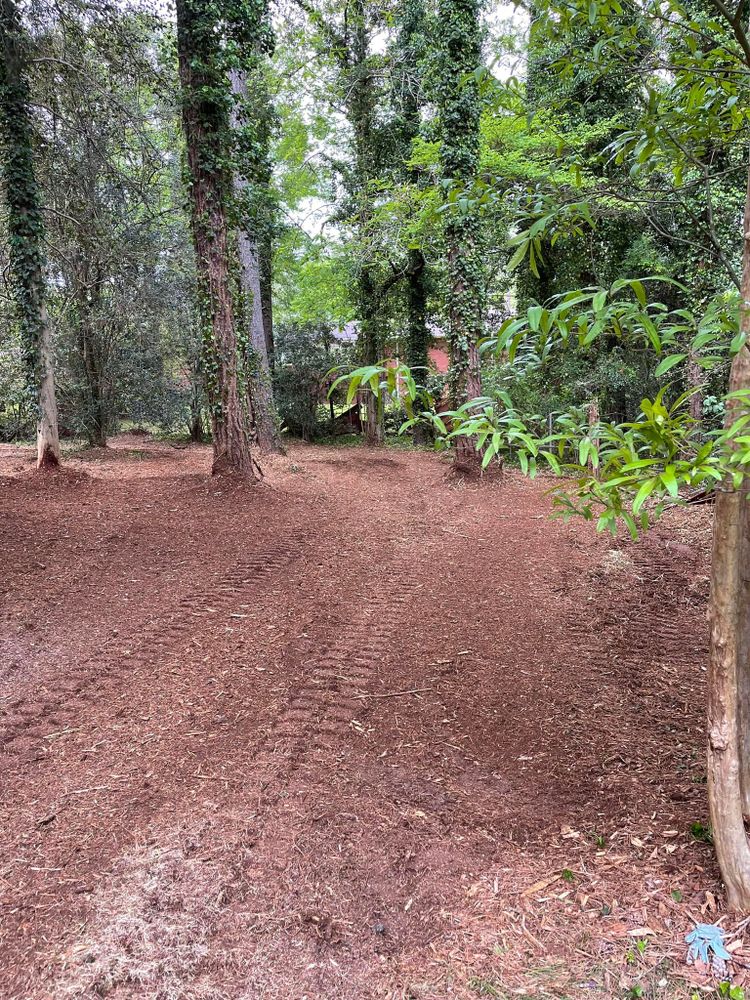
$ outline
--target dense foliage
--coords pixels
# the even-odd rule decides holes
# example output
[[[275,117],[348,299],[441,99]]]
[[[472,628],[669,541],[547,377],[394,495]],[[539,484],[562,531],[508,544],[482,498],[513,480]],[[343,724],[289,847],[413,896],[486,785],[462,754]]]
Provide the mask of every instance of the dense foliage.
[[[644,8],[559,15],[542,3],[508,21],[465,2],[440,6],[415,0],[394,7],[363,0],[345,16],[335,3],[290,2],[278,9],[274,55],[263,8],[236,2],[201,11],[206,25],[220,22],[226,41],[208,88],[217,116],[202,155],[223,174],[229,205],[233,172],[249,178],[231,221],[252,233],[267,283],[273,268],[273,298],[288,357],[309,355],[312,328],[335,334],[354,321],[361,361],[373,364],[384,355],[406,360],[429,380],[428,345],[453,354],[449,381],[456,403],[478,392],[462,390],[473,341],[496,334],[505,319],[574,289],[655,276],[648,293],[668,309],[701,313],[740,281],[744,89],[728,54],[732,38],[707,7],[677,8],[661,28]],[[27,12],[23,31],[32,57],[28,83],[34,162],[45,229],[47,297],[53,325],[62,431],[102,445],[112,431],[129,422],[197,434],[208,424],[211,353],[200,349],[204,304],[191,247],[173,22],[146,4],[95,8],[70,3]],[[658,389],[655,354],[630,340],[606,335],[563,353],[523,345],[516,358],[482,354],[482,391],[495,400],[510,390],[517,411],[544,417],[594,405],[601,419],[630,420]],[[28,436],[35,417],[27,373],[32,327],[7,302],[3,307],[0,432],[6,437]],[[721,417],[727,361],[703,367],[701,346],[669,373],[675,389],[696,387],[691,409],[709,431]],[[700,56],[719,79],[719,95],[694,81],[686,91],[692,39],[716,38],[716,49]],[[243,113],[239,118],[228,75],[240,67],[246,75]],[[298,401],[287,378],[282,412],[310,407],[303,390]],[[273,358],[270,296],[263,291],[267,348]],[[19,242],[10,231],[6,249],[18,258]],[[21,197],[22,186],[14,179],[8,196]],[[703,107],[699,136],[692,111]],[[302,424],[291,417],[288,431],[298,433]]]

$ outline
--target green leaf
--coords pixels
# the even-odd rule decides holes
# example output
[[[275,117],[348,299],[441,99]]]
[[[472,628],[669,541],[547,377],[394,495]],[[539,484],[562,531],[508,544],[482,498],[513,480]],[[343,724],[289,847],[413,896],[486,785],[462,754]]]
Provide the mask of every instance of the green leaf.
[[[660,477],[662,482],[671,496],[674,498],[678,498],[679,489],[674,466],[672,465],[668,465]]]
[[[641,486],[633,502],[632,509],[634,514],[637,515],[648,497],[649,497],[656,487],[658,482],[658,478],[652,477],[644,482]]]
[[[686,359],[688,355],[686,354],[678,354],[676,355],[670,355],[664,358],[656,368],[654,373],[656,377],[658,377],[664,374]]]
[[[647,300],[644,287],[641,281],[634,280],[631,286],[641,306],[645,308],[647,304]]]

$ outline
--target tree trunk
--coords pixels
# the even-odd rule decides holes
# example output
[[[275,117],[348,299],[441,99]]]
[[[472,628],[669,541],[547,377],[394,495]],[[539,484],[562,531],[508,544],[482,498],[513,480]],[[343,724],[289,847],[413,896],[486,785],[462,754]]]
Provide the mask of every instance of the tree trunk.
[[[481,35],[478,0],[441,0],[439,29],[441,34],[440,57],[439,104],[441,134],[441,156],[443,177],[468,193],[476,182],[479,163],[479,131],[481,104],[474,70],[481,64]],[[445,238],[447,250],[448,333],[450,345],[449,386],[454,409],[482,393],[478,344],[482,331],[483,289],[482,228],[478,210],[475,206],[460,213],[453,207],[446,213]],[[481,466],[481,456],[470,439],[458,437],[454,464],[457,469],[478,472]]]
[[[211,98],[212,91],[227,84],[217,67],[219,36],[204,20],[212,15],[199,0],[177,0],[178,51],[182,99],[182,111],[190,176],[191,218],[203,319],[204,369],[213,436],[213,474],[232,471],[252,479],[256,476],[250,446],[250,427],[251,415],[247,393],[241,388],[231,270],[230,240],[226,210],[227,201],[231,194],[232,180],[228,162],[229,151],[221,143],[228,130],[227,108],[220,98]]]
[[[238,239],[238,250],[240,266],[240,282],[244,300],[243,318],[249,330],[248,372],[252,411],[258,444],[262,454],[285,454],[279,427],[279,420],[274,401],[263,308],[259,238],[247,224],[247,202],[251,181],[235,171],[234,186],[241,224]],[[241,102],[247,100],[247,77],[242,71],[233,70],[230,74],[232,94]],[[242,126],[241,104],[234,103],[233,124],[236,129]]]
[[[359,263],[357,277],[357,311],[359,323],[359,352],[362,363],[366,365],[376,364],[379,359],[377,319],[378,304],[375,274],[368,258],[367,242],[373,210],[371,179],[374,139],[375,96],[373,78],[373,69],[370,64],[370,37],[364,0],[353,0],[350,18],[352,43],[350,57],[344,57],[343,65],[346,76],[348,112],[353,131],[354,147],[353,193],[357,233],[363,258]],[[365,443],[375,446],[382,445],[384,438],[382,416],[382,407],[369,391],[365,403]]]
[[[258,246],[260,265],[260,283],[262,316],[269,370],[273,373],[275,362],[275,349],[273,319],[273,249],[270,237],[266,236],[259,240]]]
[[[468,400],[480,396],[482,392],[479,349],[476,341],[469,341],[465,346],[461,343],[456,350],[456,342],[454,339],[451,343],[451,364],[455,373],[461,372],[461,381],[454,384],[454,407]],[[481,455],[470,438],[458,436],[456,440],[454,467],[457,471],[476,473],[481,469]],[[455,384],[460,386],[458,397],[455,394]]]
[[[427,380],[428,348],[430,336],[427,324],[427,297],[425,285],[425,260],[421,249],[412,249],[409,254],[409,263],[407,273],[407,313],[408,317],[407,340],[407,364],[413,370],[417,369],[416,379],[420,384]],[[412,435],[415,445],[426,445],[430,438],[429,431],[423,424],[417,423],[413,429]]]
[[[191,416],[189,426],[189,440],[193,443],[202,443],[204,440],[204,432],[202,416],[200,410],[193,408],[191,411]]]
[[[60,450],[54,376],[54,369],[51,339],[51,326],[46,308],[42,307],[41,319],[43,332],[39,344],[39,367],[40,371],[39,400],[39,413],[37,431],[37,468],[54,468],[60,464]]]
[[[726,888],[729,908],[736,910],[750,911],[750,849],[743,814],[750,815],[750,504],[748,498],[748,482],[747,478],[738,490],[728,481],[717,492],[715,509],[710,616],[711,626],[711,643],[708,685],[708,793],[715,849]],[[750,335],[750,175],[745,210],[741,301],[741,330]],[[734,359],[731,370],[729,391],[750,390],[750,348],[745,344]],[[728,428],[747,408],[746,401],[728,400],[726,422]]]
[[[85,410],[85,430],[89,444],[93,447],[106,447],[109,425],[105,395],[104,372],[105,367],[101,343],[97,338],[94,325],[101,287],[98,275],[92,276],[87,263],[79,261],[72,271],[72,281],[77,307],[77,339],[85,383],[86,394],[83,403]]]
[[[384,442],[383,410],[381,401],[377,399],[373,393],[368,391],[365,398],[365,443],[371,446],[381,446]],[[378,360],[378,343],[375,316],[370,314],[373,306],[371,301],[365,308],[360,330],[360,348],[364,364],[376,364]],[[360,294],[366,299],[369,294],[374,294],[368,271],[364,276],[360,276]]]
[[[19,12],[13,0],[0,0],[0,138],[2,142],[2,164],[7,202],[11,274],[14,294],[20,318],[22,345],[28,376],[28,396],[37,402],[37,468],[42,469],[56,467],[60,460],[60,451],[54,377],[51,324],[45,305],[45,289],[42,252],[43,226],[39,189],[37,185],[33,159],[32,127],[29,111],[29,93],[25,63],[25,39]]]
[[[258,247],[243,231],[239,238],[239,251],[243,291],[247,297],[246,306],[249,313],[251,355],[249,363],[250,390],[255,428],[259,447],[263,454],[275,453],[280,455],[285,453],[279,428],[279,420],[274,400],[272,380],[267,348],[266,334],[263,315]]]

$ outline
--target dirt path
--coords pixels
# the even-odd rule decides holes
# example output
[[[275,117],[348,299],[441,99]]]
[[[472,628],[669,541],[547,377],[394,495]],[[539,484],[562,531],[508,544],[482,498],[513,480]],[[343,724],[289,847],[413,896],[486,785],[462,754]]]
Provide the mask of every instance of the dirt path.
[[[639,546],[609,545],[584,526],[550,522],[543,487],[510,474],[503,486],[450,486],[434,455],[300,447],[271,467],[265,488],[230,488],[205,478],[206,453],[121,437],[109,452],[79,456],[68,475],[40,485],[18,450],[1,451],[0,734],[2,778],[0,996],[12,1000],[95,997],[227,1000],[505,996],[531,982],[539,997],[592,995],[620,997],[623,977],[654,984],[653,997],[678,996],[682,934],[716,885],[710,850],[689,835],[691,824],[706,820],[702,770],[702,667],[705,657],[705,514],[690,515]],[[648,924],[654,933],[650,951],[628,962],[629,930]]]

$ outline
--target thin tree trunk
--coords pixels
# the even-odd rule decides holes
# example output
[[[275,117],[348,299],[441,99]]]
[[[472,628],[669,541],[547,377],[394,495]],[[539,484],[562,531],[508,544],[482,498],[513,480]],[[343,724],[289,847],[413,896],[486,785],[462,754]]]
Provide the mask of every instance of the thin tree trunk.
[[[275,406],[264,319],[259,240],[245,225],[241,225],[238,237],[238,250],[240,266],[240,282],[244,299],[244,318],[250,333],[250,349],[248,360],[249,388],[256,435],[259,447],[263,454],[285,454],[280,432],[278,415]],[[249,180],[236,171],[233,180],[241,220],[246,213],[243,209],[249,193]],[[229,76],[233,95],[241,101],[247,99],[247,79],[244,73],[233,69]],[[241,111],[236,102],[233,113],[233,126],[238,129],[242,123]]]
[[[89,284],[90,278],[87,267],[83,265],[80,269],[75,267],[72,278],[77,302],[77,338],[85,382],[86,396],[84,400],[85,414],[85,430],[89,444],[93,447],[106,447],[108,426],[103,370],[104,364],[94,330],[94,317],[98,302],[100,286],[98,279]]]
[[[418,369],[417,380],[421,383],[427,378],[428,348],[430,336],[427,324],[427,297],[425,285],[425,260],[421,249],[412,249],[409,254],[409,264],[407,272],[407,312],[408,316],[407,363],[411,369]],[[430,433],[423,424],[417,423],[413,429],[412,436],[415,444],[422,445],[429,443]]]
[[[249,361],[250,390],[255,428],[259,447],[263,454],[275,453],[280,455],[285,453],[279,428],[279,421],[274,400],[263,315],[258,252],[258,245],[243,232],[239,235],[239,251],[243,291],[247,297],[246,306],[251,314],[249,320],[252,355]]]
[[[344,63],[348,79],[348,109],[354,137],[354,192],[358,237],[361,242],[360,252],[366,257],[359,264],[357,279],[357,308],[359,323],[359,351],[362,362],[367,365],[376,364],[379,359],[377,320],[378,307],[376,282],[372,266],[367,258],[367,238],[373,211],[371,180],[374,135],[375,93],[369,52],[370,40],[364,0],[353,0],[351,11],[351,60]],[[370,445],[382,445],[384,438],[382,408],[372,393],[367,393],[365,405],[365,442]]]
[[[196,0],[177,0],[178,48],[184,127],[190,176],[191,217],[199,284],[199,293],[204,319],[204,366],[213,437],[213,474],[230,471],[255,479],[255,466],[251,455],[249,430],[251,417],[247,393],[241,391],[237,336],[230,261],[230,241],[226,211],[226,199],[232,189],[226,161],[228,151],[220,147],[222,117],[227,113],[223,103],[208,96],[220,84],[214,65],[218,57],[214,47],[218,44],[201,19],[208,16],[203,5]]]
[[[365,397],[365,442],[371,446],[381,446],[384,442],[384,431],[382,405],[372,392],[368,391]],[[364,364],[376,364],[378,360],[378,347],[376,323],[376,317],[370,314],[374,304],[370,301],[365,309],[360,328],[360,342]],[[375,294],[367,271],[367,276],[359,281],[364,284],[361,291],[366,301],[368,293]]]
[[[22,346],[28,374],[29,396],[37,402],[37,467],[41,469],[56,467],[60,460],[60,451],[54,377],[51,323],[46,309],[42,249],[43,225],[40,194],[36,180],[33,158],[32,128],[29,110],[29,94],[24,55],[26,41],[19,12],[13,0],[0,0],[0,138],[2,142],[2,162],[8,211],[8,226],[10,238],[10,263],[13,288],[21,323]]]
[[[711,642],[708,684],[708,793],[715,849],[726,888],[729,908],[750,911],[750,848],[743,813],[750,814],[750,547],[750,504],[747,478],[740,489],[734,489],[728,481],[717,492],[714,527],[710,616]],[[741,329],[750,335],[750,174],[744,218]],[[745,344],[732,362],[729,391],[750,390],[750,348]],[[735,399],[728,401],[725,426],[730,426],[746,409],[747,403]]]
[[[275,350],[273,316],[273,249],[270,237],[266,236],[260,239],[258,247],[260,266],[260,281],[262,316],[269,370],[273,373],[275,362]]]
[[[192,443],[202,443],[204,440],[204,432],[202,416],[199,406],[198,408],[191,406],[191,414],[189,426],[189,438]]]
[[[51,325],[46,308],[42,305],[41,316],[42,333],[39,343],[39,410],[37,430],[37,468],[56,468],[60,462],[60,448],[58,428],[58,419],[54,378],[54,368],[51,339]]]

